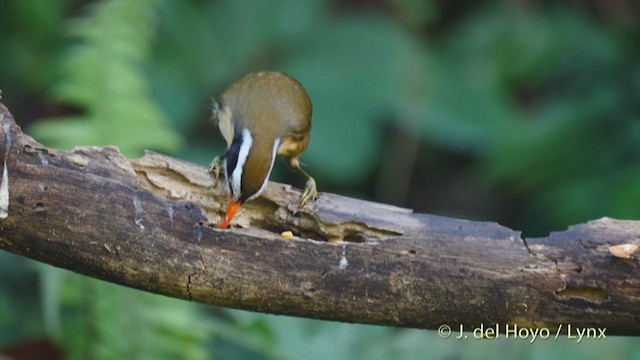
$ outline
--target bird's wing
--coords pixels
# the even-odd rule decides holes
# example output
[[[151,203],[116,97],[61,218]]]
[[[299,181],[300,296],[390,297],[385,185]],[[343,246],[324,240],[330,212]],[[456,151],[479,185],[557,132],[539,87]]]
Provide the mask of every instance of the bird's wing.
[[[221,105],[215,107],[216,116],[218,120],[218,125],[220,132],[224,138],[227,143],[227,148],[231,145],[234,135],[234,128],[232,123],[231,114],[231,109],[227,106],[219,106]]]

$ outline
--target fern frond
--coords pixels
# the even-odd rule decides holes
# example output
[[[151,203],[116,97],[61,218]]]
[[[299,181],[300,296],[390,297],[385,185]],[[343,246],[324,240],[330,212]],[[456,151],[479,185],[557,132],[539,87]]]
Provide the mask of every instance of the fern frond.
[[[181,137],[169,126],[163,113],[151,98],[142,66],[148,58],[150,46],[154,33],[155,11],[158,0],[106,0],[93,5],[87,16],[71,21],[68,34],[78,41],[65,55],[61,62],[61,78],[52,88],[54,97],[61,102],[79,107],[85,111],[83,115],[37,122],[30,130],[33,135],[50,146],[66,148],[82,144],[93,145],[115,144],[128,156],[138,156],[147,148],[169,152],[175,151],[181,143]],[[83,131],[74,131],[77,125]]]

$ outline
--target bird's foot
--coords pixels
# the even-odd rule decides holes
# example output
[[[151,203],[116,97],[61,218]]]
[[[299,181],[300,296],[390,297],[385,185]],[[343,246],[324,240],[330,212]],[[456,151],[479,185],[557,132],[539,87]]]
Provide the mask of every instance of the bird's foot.
[[[314,201],[318,198],[318,193],[316,183],[314,179],[310,177],[307,181],[304,191],[300,200],[299,207],[300,208],[304,207],[305,204],[310,200]]]
[[[214,188],[217,186],[223,166],[222,156],[216,156],[211,162],[209,165],[208,169],[208,173],[214,176],[214,182],[213,186]]]

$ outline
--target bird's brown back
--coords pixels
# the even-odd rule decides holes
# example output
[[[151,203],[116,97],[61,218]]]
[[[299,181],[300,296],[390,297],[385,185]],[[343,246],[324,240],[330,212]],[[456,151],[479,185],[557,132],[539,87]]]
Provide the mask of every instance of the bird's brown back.
[[[298,156],[307,146],[311,127],[312,105],[308,95],[302,85],[294,79],[282,73],[276,72],[258,72],[248,74],[235,82],[220,95],[219,100],[220,111],[219,120],[226,123],[220,127],[229,145],[235,130],[241,128],[247,129],[252,133],[253,143],[242,176],[243,193],[253,194],[259,189],[270,170],[274,155],[274,140],[279,139],[277,154],[289,157]],[[240,124],[239,128],[233,124]]]
[[[234,122],[238,121],[245,127],[251,130],[259,126],[260,131],[266,136],[283,139],[289,135],[301,137],[309,133],[311,125],[312,105],[308,95],[302,85],[294,79],[282,73],[276,72],[258,72],[249,74],[238,80],[222,93],[220,100],[221,106],[228,106],[231,111]]]

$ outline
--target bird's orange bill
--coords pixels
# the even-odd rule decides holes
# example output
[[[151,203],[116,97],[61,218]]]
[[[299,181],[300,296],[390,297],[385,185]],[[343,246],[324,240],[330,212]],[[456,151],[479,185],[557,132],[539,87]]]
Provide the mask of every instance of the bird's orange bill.
[[[231,194],[229,197],[229,202],[227,211],[223,220],[218,226],[219,228],[223,229],[228,227],[232,219],[239,208],[240,208],[241,204],[239,201],[234,203],[233,198]]]

